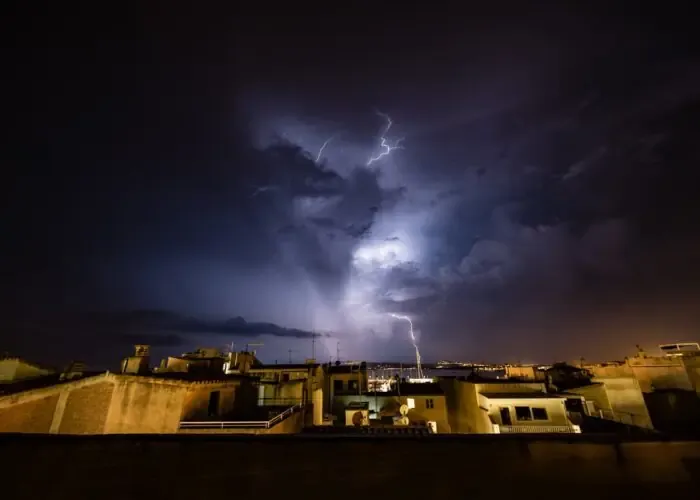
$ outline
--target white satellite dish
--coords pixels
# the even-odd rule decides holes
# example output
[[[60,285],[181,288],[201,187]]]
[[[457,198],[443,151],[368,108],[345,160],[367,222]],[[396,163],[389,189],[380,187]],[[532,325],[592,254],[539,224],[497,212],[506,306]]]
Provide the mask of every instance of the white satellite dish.
[[[399,411],[402,416],[406,416],[409,410],[409,409],[408,405],[404,404],[403,403],[400,407]]]

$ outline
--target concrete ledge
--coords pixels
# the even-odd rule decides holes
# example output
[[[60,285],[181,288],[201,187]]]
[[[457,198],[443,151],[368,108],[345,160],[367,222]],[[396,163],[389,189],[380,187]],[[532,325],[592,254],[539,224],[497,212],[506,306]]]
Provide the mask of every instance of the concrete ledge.
[[[636,443],[669,443],[678,448],[693,450],[700,448],[700,438],[695,437],[681,438],[666,438],[657,435],[649,436],[622,436],[611,434],[512,434],[506,435],[484,434],[437,434],[421,436],[396,434],[392,435],[344,435],[303,433],[268,436],[205,436],[174,434],[118,434],[96,435],[63,435],[8,433],[0,433],[0,447],[7,442],[24,442],[28,444],[38,441],[70,441],[77,442],[84,441],[107,442],[111,440],[158,441],[205,440],[242,440],[251,441],[262,440],[267,441],[271,440],[297,442],[320,441],[390,441],[435,441],[471,443],[483,442],[495,445],[510,442],[538,443],[543,442],[569,443],[573,444],[582,443],[623,444]]]
[[[51,498],[209,498],[230,496],[233,487],[237,496],[269,498],[310,493],[312,497],[351,498],[495,498],[510,497],[539,499],[560,496],[571,498],[665,498],[674,495],[696,496],[700,476],[700,441],[674,442],[652,441],[623,442],[617,437],[576,438],[519,436],[376,436],[251,435],[108,435],[100,436],[0,435],[0,455],[13,458],[4,464],[4,493],[9,498],[41,498],[49,490]],[[27,481],[29,472],[41,481]]]

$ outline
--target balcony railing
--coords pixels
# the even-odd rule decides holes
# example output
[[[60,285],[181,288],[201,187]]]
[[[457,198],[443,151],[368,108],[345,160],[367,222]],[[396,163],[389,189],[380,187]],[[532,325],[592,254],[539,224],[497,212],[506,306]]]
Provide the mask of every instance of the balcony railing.
[[[303,404],[298,404],[289,408],[267,421],[182,421],[179,425],[179,429],[222,429],[245,428],[251,428],[268,429],[279,423],[303,408]]]
[[[260,407],[290,407],[305,403],[302,398],[283,398],[265,397],[263,398],[257,398],[259,408]]]
[[[580,427],[576,425],[548,426],[546,425],[500,425],[494,424],[493,427],[494,433],[508,434],[527,433],[581,433]]]

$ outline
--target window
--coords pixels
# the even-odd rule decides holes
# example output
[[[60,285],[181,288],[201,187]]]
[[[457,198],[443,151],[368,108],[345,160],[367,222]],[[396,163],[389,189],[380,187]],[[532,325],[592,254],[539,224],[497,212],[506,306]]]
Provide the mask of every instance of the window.
[[[335,380],[334,383],[334,391],[339,392],[343,390],[343,381],[341,380]]]
[[[283,373],[282,376],[282,381],[285,382],[289,382],[290,380],[290,374],[288,373]]]
[[[348,390],[353,391],[357,390],[358,386],[358,385],[357,381],[353,380],[349,380],[351,381],[348,381]]]
[[[508,426],[512,425],[512,422],[509,408],[505,407],[504,408],[500,408],[500,412],[501,420],[502,425]]]
[[[208,408],[208,416],[212,417],[218,415],[219,407],[220,395],[220,391],[214,391],[210,393]]]
[[[532,416],[531,413],[530,408],[525,406],[517,406],[515,407],[516,419],[519,421],[527,421],[532,420]]]
[[[434,407],[434,400],[432,399],[425,399],[426,409],[433,409]]]
[[[547,412],[545,408],[532,408],[532,412],[533,420],[548,420],[548,416]]]

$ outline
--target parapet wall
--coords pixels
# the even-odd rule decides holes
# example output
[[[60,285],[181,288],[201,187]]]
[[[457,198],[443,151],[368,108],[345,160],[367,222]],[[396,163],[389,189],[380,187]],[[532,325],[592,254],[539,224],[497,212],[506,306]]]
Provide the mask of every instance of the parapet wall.
[[[4,488],[10,498],[42,498],[49,484],[52,498],[225,498],[235,491],[237,497],[272,498],[303,495],[309,498],[479,498],[586,498],[668,498],[676,494],[696,494],[700,478],[700,442],[623,442],[569,438],[547,439],[497,436],[435,436],[416,438],[269,436],[54,436],[50,437],[7,435],[0,437],[0,454],[6,458]],[[42,481],[27,481],[28,471]]]

